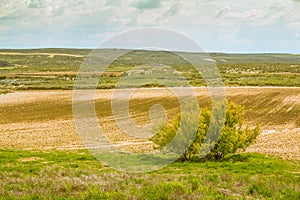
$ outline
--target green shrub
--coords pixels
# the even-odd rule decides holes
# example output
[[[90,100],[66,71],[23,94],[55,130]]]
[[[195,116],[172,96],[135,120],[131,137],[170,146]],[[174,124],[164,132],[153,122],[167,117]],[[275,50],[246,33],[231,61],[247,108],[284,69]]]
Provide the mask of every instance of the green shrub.
[[[243,108],[240,106],[232,102],[226,102],[226,117],[220,134],[218,136],[220,126],[217,124],[221,121],[220,112],[217,110],[213,117],[214,117],[213,123],[211,123],[212,115],[210,111],[204,108],[200,113],[198,129],[194,138],[191,142],[190,137],[193,130],[189,130],[189,127],[193,127],[195,120],[190,117],[188,113],[183,113],[182,116],[177,117],[171,124],[164,124],[160,132],[159,132],[150,139],[160,148],[165,147],[168,143],[173,142],[169,151],[177,153],[175,148],[182,148],[182,145],[190,144],[181,157],[183,161],[199,157],[200,150],[211,149],[206,156],[207,159],[216,160],[222,159],[226,154],[235,153],[239,150],[243,150],[251,144],[252,144],[261,131],[258,126],[251,129],[247,126],[243,126]],[[187,118],[184,123],[180,123],[182,117]],[[208,130],[210,130],[210,138],[206,138]],[[177,137],[177,141],[173,140]],[[179,137],[175,136],[179,134]],[[202,142],[206,141],[205,144]]]

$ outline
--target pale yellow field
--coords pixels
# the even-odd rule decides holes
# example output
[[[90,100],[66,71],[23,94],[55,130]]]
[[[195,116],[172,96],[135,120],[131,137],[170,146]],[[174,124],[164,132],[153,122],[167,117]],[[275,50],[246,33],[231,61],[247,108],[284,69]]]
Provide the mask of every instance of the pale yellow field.
[[[18,92],[0,95],[0,148],[21,149],[72,149],[83,148],[80,138],[77,133],[72,113],[72,91],[22,91]],[[226,94],[227,98],[245,107],[245,123],[250,125],[260,124],[262,128],[262,133],[255,144],[250,147],[247,151],[278,155],[284,158],[300,159],[300,153],[299,149],[300,139],[300,88],[252,87],[231,87],[226,89]],[[164,89],[141,89],[132,96],[130,103],[130,113],[133,120],[138,124],[143,125],[149,122],[148,112],[150,107],[155,104],[160,103],[165,107],[167,115],[169,119],[176,116],[180,111],[178,102],[175,96],[169,91]],[[151,149],[151,143],[146,140],[137,140],[123,133],[117,126],[111,113],[111,106],[112,90],[98,90],[96,96],[96,109],[100,124],[109,139],[117,145],[129,147],[136,146],[143,147],[143,149]],[[208,105],[208,91],[204,88],[195,88],[196,93],[201,107]]]

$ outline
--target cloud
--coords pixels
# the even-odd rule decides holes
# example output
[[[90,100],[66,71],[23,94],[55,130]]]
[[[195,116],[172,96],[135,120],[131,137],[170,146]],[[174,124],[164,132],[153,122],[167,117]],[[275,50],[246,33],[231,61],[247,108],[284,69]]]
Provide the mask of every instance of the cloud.
[[[176,3],[173,3],[175,4],[171,4],[171,5],[167,11],[164,15],[164,17],[174,16],[175,15],[178,13],[179,9],[178,5],[180,4]],[[174,2],[176,2],[175,0]]]
[[[240,12],[238,11],[232,11],[231,7],[229,6],[225,6],[218,10],[215,14],[215,18],[222,19],[232,20],[245,21],[253,21],[262,19],[265,15],[263,10],[261,10],[253,9]]]
[[[225,1],[217,0],[123,0],[8,0],[0,0],[0,30],[1,46],[39,46],[48,45],[93,46],[108,37],[124,31],[142,27],[159,27],[172,29],[187,35],[201,44],[205,45],[210,50],[221,50],[228,51],[242,48],[240,44],[244,45],[244,51],[251,44],[251,50],[261,48],[262,41],[271,40],[275,47],[282,40],[292,40],[299,39],[295,33],[300,33],[299,20],[300,0],[249,0],[241,1],[231,0]]]
[[[45,7],[45,0],[31,0],[30,4],[29,4],[28,8],[41,8]]]
[[[117,5],[121,3],[120,0],[107,0],[105,5],[108,6],[113,6]]]
[[[131,4],[134,7],[142,10],[145,9],[155,9],[160,7],[162,2],[162,0],[139,0]]]

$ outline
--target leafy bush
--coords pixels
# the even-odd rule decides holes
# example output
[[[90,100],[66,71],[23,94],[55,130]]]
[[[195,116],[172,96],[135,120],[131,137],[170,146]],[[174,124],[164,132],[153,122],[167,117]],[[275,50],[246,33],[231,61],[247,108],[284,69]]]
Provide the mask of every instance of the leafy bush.
[[[216,113],[212,116],[211,111],[204,109],[200,112],[199,123],[194,140],[190,140],[192,130],[189,130],[189,127],[193,127],[194,120],[189,118],[189,113],[184,113],[169,124],[164,124],[160,132],[159,132],[150,139],[160,148],[164,147],[171,142],[173,145],[167,150],[176,153],[176,148],[182,148],[182,145],[190,144],[181,157],[182,160],[189,160],[197,157],[208,149],[206,158],[213,160],[218,160],[224,158],[224,156],[231,153],[235,153],[239,150],[245,150],[256,138],[260,132],[260,128],[257,126],[251,129],[247,126],[243,126],[243,108],[240,106],[232,102],[226,102],[226,116],[220,135],[218,135],[219,129],[218,123],[222,121],[220,112],[216,111]],[[180,123],[182,116],[187,119],[184,123]],[[215,117],[213,123],[211,123],[212,117]],[[209,139],[207,132],[210,131]]]

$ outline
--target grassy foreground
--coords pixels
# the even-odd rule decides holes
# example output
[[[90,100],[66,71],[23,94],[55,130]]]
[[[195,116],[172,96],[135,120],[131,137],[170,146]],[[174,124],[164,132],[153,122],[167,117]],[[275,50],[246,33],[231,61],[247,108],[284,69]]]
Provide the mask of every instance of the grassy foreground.
[[[167,167],[155,172],[140,174],[130,174],[116,171],[103,165],[84,150],[72,151],[50,151],[46,152],[36,151],[0,150],[0,199],[122,199],[300,199],[300,186],[299,161],[289,161],[257,154],[247,154],[231,155],[221,162],[176,162]]]

